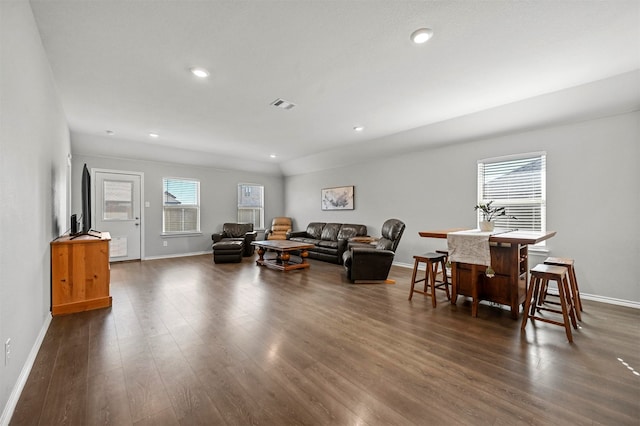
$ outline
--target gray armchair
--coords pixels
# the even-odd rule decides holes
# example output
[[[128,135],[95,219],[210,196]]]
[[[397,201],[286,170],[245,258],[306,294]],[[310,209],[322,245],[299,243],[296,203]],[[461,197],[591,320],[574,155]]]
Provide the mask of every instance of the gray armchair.
[[[256,240],[257,232],[253,230],[253,223],[224,223],[222,232],[212,234],[213,245],[214,244],[221,241],[243,241],[243,256],[247,257],[253,255],[255,247],[251,243]]]
[[[376,247],[370,246],[366,247],[360,246],[355,246],[344,252],[343,257],[343,263],[347,273],[347,278],[353,282],[361,282],[384,281],[387,279],[395,254],[398,245],[406,226],[403,222],[397,219],[389,219],[383,224],[381,232],[382,236],[377,242]]]

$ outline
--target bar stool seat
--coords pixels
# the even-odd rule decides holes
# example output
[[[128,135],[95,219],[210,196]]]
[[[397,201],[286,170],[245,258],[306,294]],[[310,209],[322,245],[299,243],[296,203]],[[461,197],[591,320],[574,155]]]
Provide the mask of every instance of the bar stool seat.
[[[583,311],[578,284],[575,272],[574,259],[557,257],[547,257],[543,263],[549,265],[562,266],[567,268],[569,282],[570,286],[572,302],[575,309],[575,313],[578,320],[582,322],[581,313]],[[546,297],[546,290],[545,295]]]
[[[448,301],[450,300],[449,285],[446,269],[445,260],[447,255],[443,253],[438,253],[431,252],[420,255],[413,255],[415,260],[411,282],[411,288],[409,298],[411,300],[414,292],[423,294],[432,298],[432,306],[435,308],[437,304],[435,294],[435,290],[445,290]],[[416,280],[418,270],[420,263],[425,263],[426,269],[424,278]],[[424,281],[424,291],[415,290],[415,284]],[[442,267],[442,280],[438,281],[436,279],[439,267]]]
[[[562,266],[539,264],[530,270],[531,278],[525,301],[525,305],[521,330],[524,331],[529,318],[561,326],[564,326],[567,337],[569,342],[573,342],[571,329],[571,325],[577,329],[577,324],[574,309],[570,295],[569,284],[567,278],[567,268]],[[549,308],[543,305],[538,303],[544,296],[544,292],[549,280],[557,281],[561,310]],[[541,311],[545,311],[562,314],[562,322],[538,315]]]

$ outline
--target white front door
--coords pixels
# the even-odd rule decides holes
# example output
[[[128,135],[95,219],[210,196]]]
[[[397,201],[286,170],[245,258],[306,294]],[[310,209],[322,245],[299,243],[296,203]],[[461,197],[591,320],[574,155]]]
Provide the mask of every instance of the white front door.
[[[142,175],[128,172],[108,171],[95,171],[95,210],[94,221],[96,230],[109,232],[111,236],[110,249],[110,262],[141,259],[142,222],[141,217],[141,179]]]

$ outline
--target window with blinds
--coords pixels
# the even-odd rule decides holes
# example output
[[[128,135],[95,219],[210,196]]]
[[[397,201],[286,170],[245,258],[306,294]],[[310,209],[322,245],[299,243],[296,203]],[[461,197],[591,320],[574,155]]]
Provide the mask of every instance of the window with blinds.
[[[522,230],[546,231],[546,152],[504,157],[487,159],[478,161],[478,203],[487,203],[492,200],[494,207],[506,207],[506,216],[501,216],[494,220],[495,228],[515,228]],[[482,214],[478,213],[478,223],[481,219]],[[511,215],[517,219],[510,218]]]
[[[163,233],[195,233],[200,232],[200,205],[199,207],[200,182],[197,180],[177,178],[163,178]]]
[[[255,229],[253,230],[264,229],[264,188],[262,185],[254,184],[242,184],[238,184],[238,223],[253,223]]]

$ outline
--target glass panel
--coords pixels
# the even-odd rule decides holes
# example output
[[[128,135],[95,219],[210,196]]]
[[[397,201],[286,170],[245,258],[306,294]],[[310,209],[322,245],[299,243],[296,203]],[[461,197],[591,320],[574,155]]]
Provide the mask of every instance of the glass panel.
[[[492,207],[505,207],[506,216],[501,216],[495,219],[495,226],[499,228],[516,228],[522,230],[546,230],[546,200],[545,188],[546,178],[546,154],[537,154],[535,155],[525,155],[519,158],[482,160],[478,164],[478,176],[479,202],[486,203],[493,200]],[[482,217],[478,211],[478,220],[480,221]],[[517,218],[513,220],[510,216]]]
[[[164,207],[164,232],[198,232],[198,219],[199,209],[196,207],[187,207],[180,206],[176,207]]]
[[[103,220],[133,220],[133,182],[127,181],[122,181],[104,180],[103,185],[103,196],[104,200],[103,211]]]
[[[173,178],[163,178],[163,232],[199,232],[199,188],[200,184],[197,180]]]
[[[238,222],[243,223],[253,223],[255,229],[263,229],[264,225],[264,188],[262,185],[252,184],[238,184]]]

